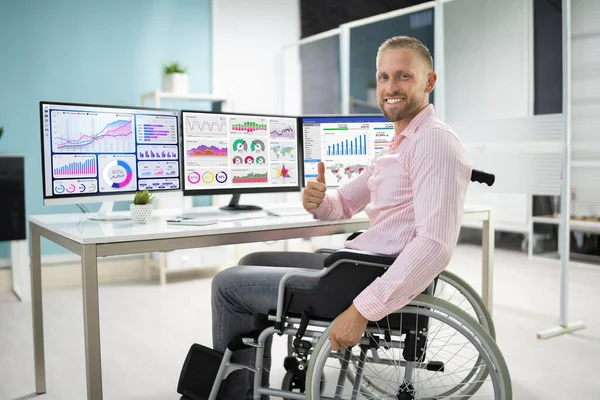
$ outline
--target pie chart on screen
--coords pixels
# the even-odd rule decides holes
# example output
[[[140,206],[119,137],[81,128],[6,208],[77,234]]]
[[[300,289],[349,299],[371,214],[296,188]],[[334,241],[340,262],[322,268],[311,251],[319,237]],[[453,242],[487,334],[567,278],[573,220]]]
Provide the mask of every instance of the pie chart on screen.
[[[106,183],[110,185],[111,187],[116,189],[125,187],[131,182],[133,175],[131,166],[125,162],[121,160],[114,160],[107,163],[103,171],[103,177]]]

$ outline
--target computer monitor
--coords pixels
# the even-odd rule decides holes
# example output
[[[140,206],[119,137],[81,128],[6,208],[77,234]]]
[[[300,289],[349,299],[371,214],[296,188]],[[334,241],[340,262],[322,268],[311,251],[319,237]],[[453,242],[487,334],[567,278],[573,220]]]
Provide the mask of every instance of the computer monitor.
[[[268,115],[191,111],[182,110],[183,156],[182,178],[184,195],[208,195],[233,194],[230,204],[222,209],[232,211],[260,210],[260,206],[239,204],[240,194],[247,193],[291,192],[300,190],[300,163],[298,127],[298,119],[294,117]]]
[[[103,202],[100,213],[90,216],[91,219],[125,219],[129,217],[110,214],[113,201],[132,200],[136,191],[147,189],[154,192],[180,190],[180,111],[116,106],[45,102],[40,102],[43,194],[44,205],[73,204],[95,202]]]
[[[317,165],[322,160],[325,165],[325,182],[328,187],[337,187],[347,182],[362,172],[374,157],[394,136],[393,122],[388,121],[381,115],[333,115],[329,116],[304,116],[300,118],[300,124],[303,137],[303,183],[306,187],[307,181],[317,179]]]

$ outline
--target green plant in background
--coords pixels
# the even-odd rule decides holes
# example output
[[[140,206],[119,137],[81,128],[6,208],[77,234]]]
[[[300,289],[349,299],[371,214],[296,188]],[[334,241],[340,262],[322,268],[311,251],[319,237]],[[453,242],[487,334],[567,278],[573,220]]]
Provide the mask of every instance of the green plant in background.
[[[4,130],[4,129],[1,125],[0,127],[0,139],[2,137]]]
[[[148,204],[154,199],[154,195],[149,193],[148,190],[143,190],[145,191],[140,191],[136,192],[133,203],[136,205],[143,205]]]
[[[186,72],[186,68],[181,67],[178,62],[173,62],[164,66],[164,74],[167,75],[175,73],[180,73],[185,74]]]
[[[367,88],[377,88],[377,84],[376,80],[372,79],[367,82]]]

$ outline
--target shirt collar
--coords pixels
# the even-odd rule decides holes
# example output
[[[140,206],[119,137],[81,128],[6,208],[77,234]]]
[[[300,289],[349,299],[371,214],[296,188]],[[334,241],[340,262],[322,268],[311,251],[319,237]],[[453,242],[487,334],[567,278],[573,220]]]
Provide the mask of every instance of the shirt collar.
[[[415,116],[403,131],[393,137],[387,145],[390,147],[390,152],[394,152],[399,145],[402,139],[407,138],[416,133],[420,127],[422,127],[425,122],[435,115],[435,110],[433,104],[428,104],[420,113]]]
[[[399,135],[406,136],[404,137],[409,137],[418,131],[420,127],[422,127],[425,122],[435,115],[435,110],[433,104],[428,104],[421,112],[414,117],[408,125]]]

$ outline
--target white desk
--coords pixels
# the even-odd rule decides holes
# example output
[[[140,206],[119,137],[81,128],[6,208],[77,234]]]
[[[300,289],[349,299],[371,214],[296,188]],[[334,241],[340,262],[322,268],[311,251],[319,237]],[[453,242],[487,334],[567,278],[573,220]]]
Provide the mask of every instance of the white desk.
[[[99,257],[214,246],[329,235],[354,232],[368,227],[368,218],[362,213],[349,220],[337,221],[316,221],[311,216],[271,217],[219,223],[215,225],[174,227],[167,225],[165,216],[155,216],[151,224],[145,225],[133,225],[130,221],[101,223],[87,220],[83,214],[67,214],[63,215],[41,215],[29,217],[30,237],[32,305],[36,393],[46,393],[41,269],[40,238],[44,237],[82,257],[82,274],[87,391],[89,399],[102,400],[101,348],[100,343],[97,258]],[[492,300],[493,242],[493,220],[491,210],[483,208],[470,208],[465,210],[464,221],[484,220],[483,265],[483,298],[491,313]],[[171,211],[170,215],[176,215],[177,211]]]

